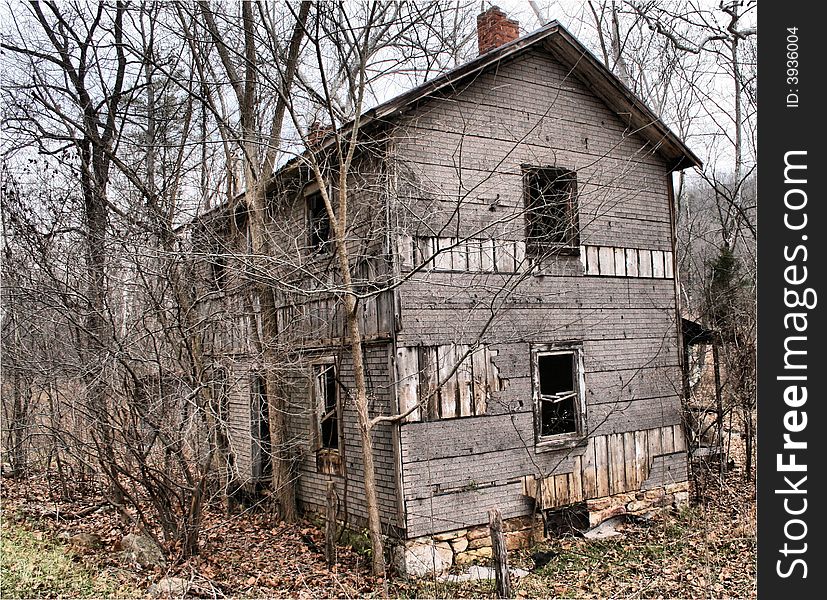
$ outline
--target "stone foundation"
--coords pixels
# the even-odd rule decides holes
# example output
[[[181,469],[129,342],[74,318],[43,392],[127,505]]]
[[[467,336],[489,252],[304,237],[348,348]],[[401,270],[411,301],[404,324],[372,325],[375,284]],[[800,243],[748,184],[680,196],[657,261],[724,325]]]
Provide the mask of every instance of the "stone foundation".
[[[400,543],[394,548],[393,561],[398,573],[411,577],[437,576],[446,575],[453,565],[460,567],[479,562],[488,562],[492,556],[490,532],[487,525],[480,525],[413,539]],[[506,544],[509,551],[527,547],[543,539],[543,524],[540,515],[505,519],[503,525]]]
[[[595,527],[607,519],[620,515],[629,514],[636,515],[664,508],[685,506],[689,499],[689,481],[671,484],[653,489],[642,491],[623,493],[616,495],[587,500],[586,503],[589,515],[589,527]]]
[[[480,562],[488,562],[492,556],[491,540],[488,525],[480,525],[417,538],[398,543],[393,550],[393,563],[398,573],[411,577],[445,576],[453,566],[461,567]],[[689,482],[680,482],[649,490],[624,493],[585,501],[589,516],[589,527],[594,527],[611,517],[627,514],[640,514],[668,507],[679,507],[687,504],[689,499]],[[543,519],[538,515],[512,518],[503,521],[503,528],[508,551],[529,547],[544,540]]]

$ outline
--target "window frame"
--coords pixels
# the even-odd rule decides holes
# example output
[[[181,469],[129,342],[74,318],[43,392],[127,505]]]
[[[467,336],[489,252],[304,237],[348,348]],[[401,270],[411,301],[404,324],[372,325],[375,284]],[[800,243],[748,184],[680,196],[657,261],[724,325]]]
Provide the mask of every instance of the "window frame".
[[[522,164],[524,197],[526,253],[528,257],[537,259],[552,255],[580,255],[579,202],[577,172],[573,169],[552,165],[541,166]],[[533,230],[537,227],[535,213],[533,207],[535,198],[532,192],[537,187],[534,183],[534,178],[545,172],[555,172],[553,181],[565,176],[567,182],[565,216],[566,228],[564,241],[546,240],[538,239]]]
[[[565,342],[567,343],[535,344],[531,346],[532,402],[534,421],[535,447],[538,451],[577,446],[585,441],[587,434],[586,419],[585,384],[582,342]],[[575,425],[574,431],[542,435],[542,402],[547,401],[543,399],[540,387],[540,357],[551,355],[572,355],[572,381],[575,387],[574,392],[573,404]]]
[[[261,371],[255,370],[250,373],[249,382],[251,448],[252,452],[251,469],[253,478],[262,479],[271,476],[273,467],[272,442],[270,435],[269,399],[267,395],[266,374]],[[265,431],[267,436],[262,436]]]
[[[338,375],[338,368],[334,357],[325,357],[313,361],[310,366],[310,383],[311,399],[314,416],[314,448],[317,459],[317,471],[332,474],[341,474],[342,468],[342,462],[341,458],[344,454],[343,409],[342,397]],[[323,438],[324,422],[332,410],[326,412],[327,404],[327,398],[322,396],[319,383],[321,375],[331,369],[333,370],[335,413],[332,417],[336,419],[336,447],[326,446]]]

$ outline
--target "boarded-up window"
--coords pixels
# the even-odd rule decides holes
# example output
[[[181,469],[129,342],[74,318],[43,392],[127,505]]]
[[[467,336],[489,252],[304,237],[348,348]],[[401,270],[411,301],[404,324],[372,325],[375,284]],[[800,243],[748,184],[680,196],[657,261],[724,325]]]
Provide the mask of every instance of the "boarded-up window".
[[[551,439],[575,437],[582,433],[583,407],[581,392],[581,371],[578,348],[568,349],[538,350],[534,352],[534,374],[536,429],[538,441],[546,441]]]
[[[579,241],[577,210],[577,184],[575,171],[553,167],[532,167],[526,169],[524,174],[526,213],[526,251],[531,256],[538,257],[553,253],[574,253],[578,251]]]
[[[318,191],[306,197],[307,216],[308,226],[308,246],[314,252],[326,252],[330,250],[331,234],[331,226],[329,216],[321,192]]]
[[[260,373],[254,373],[251,377],[250,388],[251,410],[252,463],[253,477],[262,478],[272,474],[271,440],[270,436],[268,399],[267,398],[265,377]]]
[[[503,390],[507,381],[499,377],[499,371],[494,361],[497,351],[481,346],[473,349],[466,345],[451,344],[443,345],[398,348],[396,365],[398,391],[401,411],[407,414],[406,421],[427,421],[448,418],[485,415],[493,393]]]

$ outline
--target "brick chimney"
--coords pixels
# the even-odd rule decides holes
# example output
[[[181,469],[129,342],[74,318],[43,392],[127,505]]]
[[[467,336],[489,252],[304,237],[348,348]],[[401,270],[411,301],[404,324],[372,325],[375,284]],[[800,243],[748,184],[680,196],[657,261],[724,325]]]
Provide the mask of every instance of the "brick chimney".
[[[318,121],[314,121],[310,126],[306,137],[308,148],[316,149],[320,147],[325,138],[333,131],[333,127],[328,125],[323,125]]]
[[[518,21],[508,18],[506,14],[497,6],[493,6],[486,11],[477,16],[477,30],[479,53],[481,55],[491,50],[517,39],[519,36],[519,25]]]

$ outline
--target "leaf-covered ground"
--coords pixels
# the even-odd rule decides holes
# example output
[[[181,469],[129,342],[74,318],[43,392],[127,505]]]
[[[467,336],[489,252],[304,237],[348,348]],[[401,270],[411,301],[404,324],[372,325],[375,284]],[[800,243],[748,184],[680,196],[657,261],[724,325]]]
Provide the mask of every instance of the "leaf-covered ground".
[[[201,556],[160,569],[148,570],[128,562],[119,551],[118,541],[129,532],[114,513],[101,510],[78,519],[66,518],[102,500],[93,494],[75,495],[75,502],[49,502],[48,480],[34,477],[26,481],[3,481],[2,597],[96,597],[133,596],[145,592],[151,584],[166,576],[183,577],[192,583],[193,594],[205,597],[377,597],[387,592],[393,597],[493,597],[493,582],[453,585],[436,582],[392,580],[387,583],[369,576],[369,559],[349,545],[339,544],[339,564],[330,572],[324,564],[324,534],[309,521],[291,525],[274,522],[262,512],[248,511],[228,517],[218,512],[209,512],[204,521]],[[702,498],[678,513],[666,513],[647,521],[627,524],[619,537],[597,540],[568,536],[549,541],[531,550],[512,554],[511,563],[532,572],[514,585],[518,597],[605,598],[654,598],[727,597],[746,598],[755,596],[755,506],[753,488],[735,472],[721,482],[716,476],[703,485]],[[68,537],[81,533],[95,533],[102,539],[100,548],[73,545]],[[538,566],[534,559],[541,557],[546,564]]]

